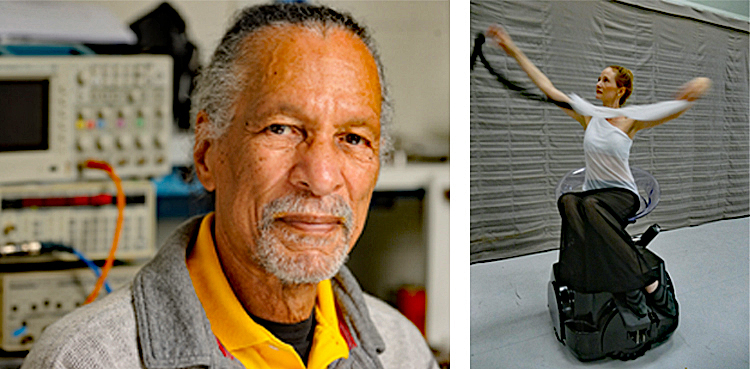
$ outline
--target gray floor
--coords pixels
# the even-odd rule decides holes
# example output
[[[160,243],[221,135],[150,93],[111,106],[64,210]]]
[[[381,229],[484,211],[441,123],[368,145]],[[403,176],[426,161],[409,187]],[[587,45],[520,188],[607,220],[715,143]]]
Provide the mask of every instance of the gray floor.
[[[663,232],[648,246],[665,260],[667,268],[675,283],[676,295],[681,307],[680,325],[674,335],[665,343],[633,361],[625,362],[608,359],[591,363],[581,363],[555,338],[547,305],[547,285],[551,266],[557,259],[557,251],[548,252],[471,266],[471,368],[571,368],[584,367],[607,368],[716,368],[748,368],[749,344],[749,326],[748,261],[750,218],[746,218],[715,222],[695,227]]]

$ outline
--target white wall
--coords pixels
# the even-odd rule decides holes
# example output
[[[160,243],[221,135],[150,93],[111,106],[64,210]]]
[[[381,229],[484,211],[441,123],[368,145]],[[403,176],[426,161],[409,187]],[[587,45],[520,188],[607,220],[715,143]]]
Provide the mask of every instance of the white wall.
[[[190,40],[198,47],[203,62],[207,61],[213,48],[217,45],[219,39],[223,34],[230,18],[237,8],[237,2],[228,0],[202,1],[170,0],[169,4],[174,7],[186,22],[186,31]],[[158,0],[148,0],[108,1],[72,1],[74,2],[103,7],[108,9],[127,26],[139,19],[159,6],[164,1]]]
[[[443,1],[329,1],[331,6],[349,11],[360,21],[372,29],[374,37],[378,43],[388,79],[391,85],[396,107],[394,123],[396,128],[395,135],[401,142],[402,146],[407,152],[428,156],[448,156],[449,129],[449,2]]]
[[[746,20],[750,19],[750,3],[746,0],[733,1],[731,0],[723,0],[719,1],[715,0],[670,0],[671,2],[694,6],[707,8],[717,13],[740,18]]]
[[[369,27],[378,45],[396,106],[394,121],[394,135],[400,148],[421,156],[449,156],[449,1],[323,1],[327,5],[352,13],[356,19]],[[268,2],[259,0],[231,1],[204,1],[170,0],[170,4],[178,11],[186,22],[188,37],[198,46],[202,62],[206,62],[224,32],[233,13],[243,6]],[[106,7],[125,23],[130,24],[158,6],[162,0],[147,1],[79,1],[88,4]]]

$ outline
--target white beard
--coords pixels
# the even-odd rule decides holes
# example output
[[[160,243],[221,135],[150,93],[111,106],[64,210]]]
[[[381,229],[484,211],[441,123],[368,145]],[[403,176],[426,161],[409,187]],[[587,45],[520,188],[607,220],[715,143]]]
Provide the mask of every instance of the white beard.
[[[300,284],[316,283],[334,276],[347,259],[353,224],[353,213],[350,207],[341,196],[335,195],[322,199],[313,199],[302,194],[293,194],[274,200],[264,207],[262,219],[258,227],[258,236],[255,242],[257,249],[254,257],[256,262],[268,272],[277,277],[282,283],[291,285]],[[331,237],[307,236],[295,234],[285,229],[275,229],[275,215],[281,213],[312,213],[320,214],[330,214],[344,219],[343,232]],[[295,255],[289,255],[283,244],[305,244],[304,249],[309,250]],[[332,242],[336,243],[333,253],[329,255],[314,251]]]

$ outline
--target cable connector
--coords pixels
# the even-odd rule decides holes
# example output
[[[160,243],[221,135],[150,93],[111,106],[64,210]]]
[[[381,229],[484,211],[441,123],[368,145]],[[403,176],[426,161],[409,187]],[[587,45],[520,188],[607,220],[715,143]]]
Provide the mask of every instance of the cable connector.
[[[41,254],[42,248],[42,243],[35,241],[18,244],[7,244],[0,247],[0,257],[5,256],[30,255],[37,255]]]

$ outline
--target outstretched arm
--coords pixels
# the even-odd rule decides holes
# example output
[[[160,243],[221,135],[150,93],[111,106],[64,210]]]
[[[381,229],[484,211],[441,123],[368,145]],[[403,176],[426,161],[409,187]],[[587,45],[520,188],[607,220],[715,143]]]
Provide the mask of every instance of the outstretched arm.
[[[692,80],[682,86],[676,97],[677,100],[681,100],[694,101],[702,97],[710,88],[712,83],[710,79],[701,77]],[[691,107],[689,106],[683,110],[659,120],[651,121],[636,121],[634,124],[634,128],[636,132],[643,129],[651,128],[669,121],[678,117],[688,110]]]
[[[496,25],[492,25],[487,31],[486,36],[495,41],[496,45],[502,48],[509,56],[513,57],[534,83],[543,93],[551,99],[560,102],[570,102],[570,98],[564,93],[558,90],[552,83],[547,76],[538,69],[518,47],[504,29]],[[572,110],[563,108],[565,112],[579,122],[585,128],[590,117],[585,117]]]

